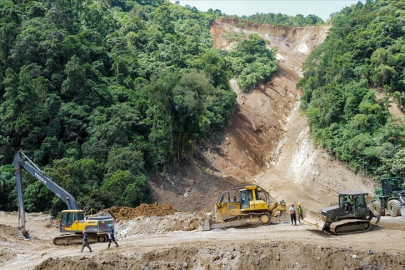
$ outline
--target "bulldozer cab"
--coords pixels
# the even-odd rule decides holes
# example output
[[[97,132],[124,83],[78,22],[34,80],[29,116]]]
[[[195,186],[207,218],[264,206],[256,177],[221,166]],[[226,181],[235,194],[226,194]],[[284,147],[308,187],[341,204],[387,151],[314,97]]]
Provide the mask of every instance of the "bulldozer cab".
[[[246,186],[246,188],[239,191],[240,195],[241,210],[242,209],[250,209],[251,207],[251,203],[249,202],[263,201],[267,203],[268,203],[268,193],[263,190],[262,188],[255,186]]]
[[[250,208],[250,201],[253,201],[254,199],[254,194],[253,190],[241,190],[240,192],[240,196],[241,208],[244,209]]]
[[[343,193],[339,193],[339,205],[341,209],[344,209],[345,213],[346,214],[356,216],[362,216],[366,214],[367,212],[367,205],[365,197],[368,193],[347,192]]]

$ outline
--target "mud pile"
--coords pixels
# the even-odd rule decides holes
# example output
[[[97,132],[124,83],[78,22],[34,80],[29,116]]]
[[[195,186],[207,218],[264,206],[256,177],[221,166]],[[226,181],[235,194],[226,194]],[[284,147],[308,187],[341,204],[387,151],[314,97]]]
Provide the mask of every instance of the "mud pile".
[[[160,234],[175,231],[185,231],[200,230],[204,220],[205,214],[203,211],[194,213],[188,212],[181,212],[172,208],[171,204],[165,203],[156,203],[152,204],[142,204],[136,208],[124,207],[113,207],[100,211],[103,213],[107,213],[113,217],[116,221],[115,227],[117,237],[123,238],[135,235],[146,234]]]
[[[128,220],[119,220],[116,224],[116,233],[117,237],[122,238],[130,237],[134,235],[149,234],[164,234],[168,232],[179,231],[187,231],[202,230],[205,216],[205,213],[201,211],[201,212],[188,213],[182,212],[177,212],[171,215],[159,216],[153,216],[145,217],[141,216]]]
[[[142,204],[136,208],[124,207],[113,207],[100,211],[110,214],[114,219],[119,220],[128,220],[133,219],[140,216],[148,217],[155,216],[162,216],[171,215],[179,211],[173,209],[171,205],[166,203],[161,204],[157,203],[153,204]]]

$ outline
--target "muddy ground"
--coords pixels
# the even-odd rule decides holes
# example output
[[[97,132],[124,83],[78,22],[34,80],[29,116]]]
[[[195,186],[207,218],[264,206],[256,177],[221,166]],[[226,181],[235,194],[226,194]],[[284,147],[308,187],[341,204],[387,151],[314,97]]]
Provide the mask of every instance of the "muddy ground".
[[[332,236],[305,222],[293,227],[287,220],[267,226],[253,227],[249,228],[203,231],[201,225],[203,216],[198,213],[187,213],[179,212],[164,216],[136,217],[129,220],[116,220],[118,247],[107,248],[107,243],[95,243],[91,245],[93,252],[86,250],[80,254],[81,246],[54,246],[51,239],[59,234],[53,220],[46,214],[27,214],[27,224],[32,240],[28,241],[17,240],[17,228],[18,216],[16,212],[12,213],[0,212],[0,238],[1,242],[0,253],[0,269],[127,269],[405,269],[404,243],[405,239],[403,218],[383,217],[378,225],[374,225],[371,232],[337,236]]]

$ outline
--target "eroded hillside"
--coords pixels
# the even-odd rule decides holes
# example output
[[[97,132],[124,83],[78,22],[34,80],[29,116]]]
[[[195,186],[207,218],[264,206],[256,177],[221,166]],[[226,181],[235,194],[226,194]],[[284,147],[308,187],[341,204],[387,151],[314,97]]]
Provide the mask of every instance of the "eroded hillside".
[[[307,208],[317,212],[324,206],[336,202],[336,192],[347,189],[358,189],[372,192],[374,183],[355,174],[348,168],[321,149],[314,147],[306,119],[299,111],[301,93],[295,86],[302,76],[301,69],[303,62],[309,55],[326,37],[330,26],[318,26],[296,27],[265,25],[240,21],[230,18],[224,18],[213,23],[210,30],[214,43],[214,47],[223,50],[230,50],[234,44],[251,34],[256,33],[269,42],[268,46],[276,49],[279,69],[274,75],[271,81],[247,94],[241,92],[235,80],[231,80],[231,86],[237,94],[237,105],[236,112],[222,142],[216,146],[208,145],[201,150],[201,158],[195,159],[187,170],[176,178],[174,185],[155,180],[154,189],[158,200],[169,202],[180,209],[197,210],[210,209],[220,191],[243,182],[256,183],[268,189],[276,199],[283,199],[289,202],[304,202]],[[195,202],[196,197],[202,199]]]
[[[290,202],[304,202],[308,209],[315,210],[336,201],[336,192],[347,189],[358,189],[372,192],[373,186],[372,182],[355,174],[343,164],[337,161],[322,150],[314,147],[310,135],[310,131],[305,117],[300,114],[299,109],[301,92],[296,88],[296,84],[302,76],[301,69],[303,62],[317,45],[325,39],[330,26],[291,27],[242,23],[232,19],[224,19],[213,24],[211,31],[216,47],[229,49],[234,41],[228,42],[230,33],[258,34],[270,43],[270,47],[277,47],[279,63],[279,69],[271,81],[248,94],[243,94],[235,87],[238,97],[238,111],[228,132],[227,140],[222,146],[229,155],[216,155],[213,164],[223,170],[233,171],[236,176],[243,176],[271,190],[272,195],[278,198],[282,198]],[[229,170],[229,162],[236,165]],[[240,130],[246,135],[241,137]]]

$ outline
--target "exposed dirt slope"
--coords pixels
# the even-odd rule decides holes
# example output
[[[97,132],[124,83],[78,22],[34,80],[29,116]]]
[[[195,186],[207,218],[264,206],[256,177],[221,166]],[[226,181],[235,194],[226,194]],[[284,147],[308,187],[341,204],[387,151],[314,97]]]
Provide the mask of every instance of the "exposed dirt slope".
[[[336,202],[337,198],[336,193],[348,189],[364,190],[371,194],[374,188],[374,182],[355,174],[342,163],[334,159],[321,149],[314,147],[306,119],[299,111],[301,93],[295,86],[302,76],[301,70],[303,62],[317,45],[325,39],[330,26],[289,27],[285,26],[264,25],[239,21],[232,18],[224,18],[213,23],[210,31],[216,48],[229,51],[235,43],[255,32],[269,43],[269,47],[276,48],[279,68],[270,82],[247,94],[242,93],[234,78],[230,83],[237,95],[237,104],[236,113],[220,145],[203,145],[185,168],[180,168],[168,176],[152,178],[151,182],[158,201],[171,203],[177,209],[196,211],[203,209],[211,209],[220,192],[228,188],[245,183],[256,183],[269,190],[274,199],[285,199],[287,203],[300,202],[311,212],[319,212],[321,208]]]
[[[239,21],[231,18],[225,18],[215,22],[211,28],[211,34],[214,41],[214,47],[228,51],[239,40],[252,33],[256,33],[269,42],[269,47],[276,48],[279,68],[270,82],[257,88],[249,94],[242,94],[235,80],[231,80],[231,84],[238,97],[237,111],[222,143],[215,147],[209,147],[203,152],[204,160],[208,162],[208,166],[219,181],[225,176],[229,179],[236,179],[258,184],[269,190],[276,199],[284,199],[288,202],[300,202],[309,210],[316,212],[326,205],[336,202],[336,192],[347,189],[358,189],[367,191],[371,193],[374,187],[372,181],[355,174],[343,164],[335,160],[322,150],[314,147],[307,122],[305,117],[301,115],[299,109],[301,92],[296,88],[296,84],[302,76],[301,71],[302,64],[315,47],[325,40],[330,26],[295,27],[264,25]],[[206,180],[210,183],[209,178],[201,178]]]

